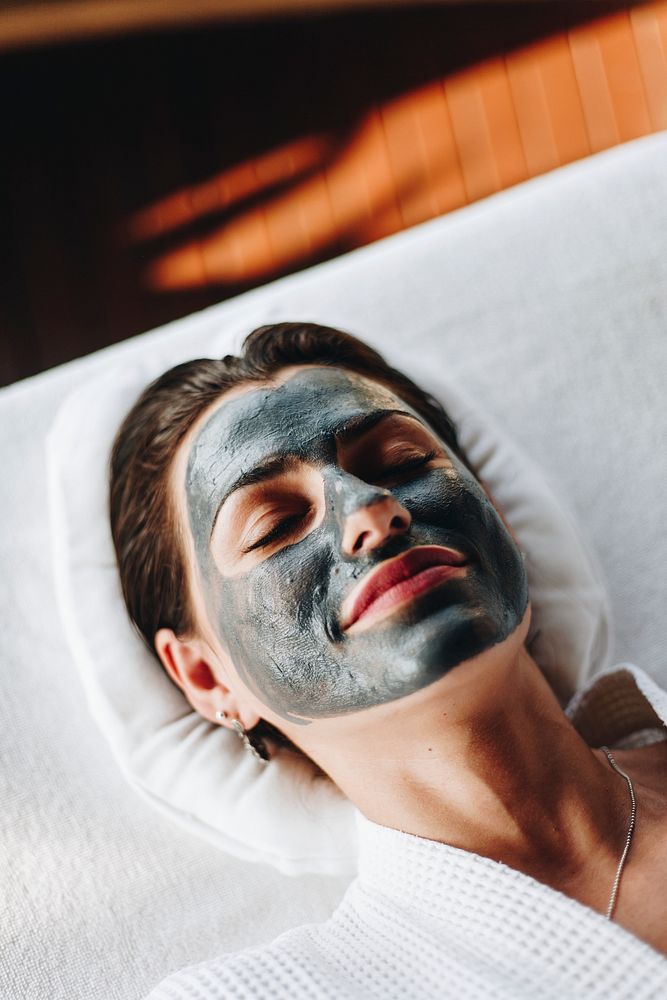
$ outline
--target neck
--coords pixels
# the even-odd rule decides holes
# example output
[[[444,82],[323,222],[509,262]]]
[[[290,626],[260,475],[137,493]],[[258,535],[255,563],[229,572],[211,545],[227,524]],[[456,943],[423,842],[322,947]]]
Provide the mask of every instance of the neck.
[[[532,658],[523,647],[508,660],[499,653],[495,663],[468,663],[414,697],[416,710],[405,711],[407,698],[395,703],[379,730],[350,737],[342,750],[340,738],[318,761],[361,812],[374,822],[490,857],[550,883],[577,878],[577,873],[590,869],[591,856],[609,863],[616,857],[627,819],[627,790],[600,753],[590,749],[569,722]]]

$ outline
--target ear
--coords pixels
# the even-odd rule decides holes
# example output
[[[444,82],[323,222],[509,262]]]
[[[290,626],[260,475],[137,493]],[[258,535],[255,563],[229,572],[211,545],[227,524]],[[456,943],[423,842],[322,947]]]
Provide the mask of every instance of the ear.
[[[243,696],[243,692],[234,690],[233,674],[230,663],[226,663],[200,638],[187,639],[178,637],[172,629],[162,628],[156,633],[154,641],[156,652],[169,676],[182,691],[194,709],[210,722],[221,723],[216,717],[217,710],[226,713],[227,718],[222,724],[230,728],[233,719],[238,719],[247,730],[253,728],[261,718]]]

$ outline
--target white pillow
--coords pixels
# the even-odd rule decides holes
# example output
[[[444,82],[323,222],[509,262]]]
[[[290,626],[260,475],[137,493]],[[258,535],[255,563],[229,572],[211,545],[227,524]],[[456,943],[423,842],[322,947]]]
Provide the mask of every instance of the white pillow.
[[[356,831],[353,806],[324,778],[316,776],[310,763],[283,751],[264,769],[251,758],[233,733],[210,724],[192,710],[132,629],[123,604],[107,516],[107,462],[115,430],[145,385],[167,368],[191,356],[219,357],[239,349],[241,336],[212,335],[204,352],[184,354],[183,342],[165,349],[153,341],[141,364],[130,370],[118,366],[75,390],[63,404],[48,440],[49,494],[57,593],[64,628],[94,716],[129,783],[164,813],[208,841],[241,858],[270,863],[285,873],[353,874],[356,866]],[[572,522],[528,458],[503,437],[493,421],[460,390],[393,353],[387,357],[438,398],[458,424],[460,439],[478,473],[494,494],[525,551],[533,609],[533,653],[562,701],[590,674],[608,665],[610,630],[606,595],[599,573],[578,538]]]

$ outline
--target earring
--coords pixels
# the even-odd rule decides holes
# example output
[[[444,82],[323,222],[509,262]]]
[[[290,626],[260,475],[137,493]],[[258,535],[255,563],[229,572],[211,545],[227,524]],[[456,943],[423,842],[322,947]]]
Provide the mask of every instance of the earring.
[[[269,756],[263,741],[258,739],[253,741],[239,719],[232,719],[231,724],[234,731],[242,741],[244,748],[254,756],[257,761],[264,765],[268,764],[269,760]],[[228,714],[223,710],[217,710],[215,713],[215,719],[221,722],[229,718]]]

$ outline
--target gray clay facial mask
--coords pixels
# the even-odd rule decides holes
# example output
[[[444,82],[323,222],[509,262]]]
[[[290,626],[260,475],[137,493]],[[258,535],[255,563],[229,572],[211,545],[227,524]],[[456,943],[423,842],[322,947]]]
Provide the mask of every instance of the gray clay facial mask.
[[[465,466],[400,398],[374,382],[342,369],[312,367],[299,370],[279,387],[256,387],[219,405],[197,435],[189,456],[186,477],[187,506],[206,607],[217,635],[246,685],[272,710],[292,723],[345,714],[401,698],[438,680],[450,670],[509,636],[520,623],[528,602],[527,578],[519,551],[482,488]],[[358,632],[341,627],[341,607],[359,580],[385,560],[424,545],[447,546],[467,554],[466,570],[403,604],[378,623]],[[343,535],[350,516],[386,498],[388,489],[411,516],[411,524],[371,550],[343,551]],[[257,526],[245,527],[255,516],[252,508],[242,515],[240,530],[220,529],[224,512],[250,490],[265,490],[256,496]],[[341,457],[341,442],[353,440],[354,462]],[[428,459],[425,438],[435,443],[438,455]],[[394,470],[393,438],[397,439],[400,469]],[[309,485],[304,495],[302,484],[305,469]],[[320,500],[312,500],[315,482]],[[317,519],[311,510],[320,503]]]

